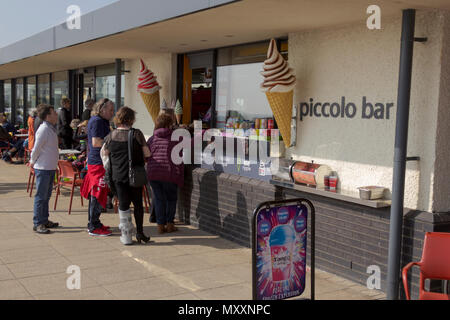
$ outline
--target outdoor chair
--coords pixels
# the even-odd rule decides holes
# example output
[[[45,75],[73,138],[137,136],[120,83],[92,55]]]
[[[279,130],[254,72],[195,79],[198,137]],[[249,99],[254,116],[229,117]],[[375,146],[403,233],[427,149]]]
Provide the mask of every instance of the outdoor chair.
[[[442,293],[424,291],[424,285],[425,279],[433,279],[450,280],[450,233],[427,232],[425,235],[422,257],[420,262],[412,262],[403,268],[402,273],[403,284],[407,300],[410,300],[410,295],[408,287],[407,276],[408,270],[415,265],[420,267],[420,279],[419,300],[450,300],[450,295]]]
[[[29,196],[32,197],[32,192],[34,184],[35,178],[35,174],[34,170],[30,165],[29,163],[25,164],[30,168],[29,177],[27,187],[27,194],[29,191]],[[30,183],[31,181],[31,185]]]
[[[28,147],[26,148],[24,148],[24,155],[25,163],[26,163],[30,160],[31,154],[31,150],[28,149]]]
[[[68,214],[71,215],[71,210],[74,191],[75,187],[81,187],[83,181],[80,177],[80,173],[73,167],[71,162],[62,160],[58,160],[58,167],[57,188],[55,202],[54,206],[54,210],[56,210],[57,202],[60,192],[60,187],[70,187],[71,189],[69,208]],[[82,207],[83,205],[83,198],[80,194],[81,202]]]
[[[27,187],[27,194],[29,191],[29,197],[32,197],[32,193],[34,185],[35,179],[35,172],[33,167],[32,169],[29,162],[27,162],[25,166],[30,167],[29,177]],[[59,173],[58,169],[57,171],[56,169],[54,186],[53,188],[57,187],[57,184]]]

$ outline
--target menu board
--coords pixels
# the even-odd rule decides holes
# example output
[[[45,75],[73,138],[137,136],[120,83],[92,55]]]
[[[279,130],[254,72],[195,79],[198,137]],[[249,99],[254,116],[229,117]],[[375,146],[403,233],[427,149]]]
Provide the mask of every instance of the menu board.
[[[259,300],[276,300],[288,298],[301,295],[304,291],[305,287],[306,266],[307,224],[308,208],[304,205],[290,205],[292,206],[273,207],[269,209],[263,208],[257,214],[256,221],[257,225],[256,238],[256,279],[254,285],[256,285],[256,298]]]

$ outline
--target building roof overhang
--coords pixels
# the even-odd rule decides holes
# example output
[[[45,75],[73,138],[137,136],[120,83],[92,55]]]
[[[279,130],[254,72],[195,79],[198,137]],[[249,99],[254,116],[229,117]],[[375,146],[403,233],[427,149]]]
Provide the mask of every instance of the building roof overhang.
[[[382,20],[388,17],[401,16],[401,10],[409,8],[422,9],[450,9],[450,0],[379,0],[375,1],[357,0],[255,0],[229,1],[223,0],[207,1],[203,0],[187,1],[166,1],[154,0],[160,5],[167,4],[157,12],[149,13],[149,0],[133,0],[134,7],[129,6],[129,1],[123,0],[84,16],[81,21],[81,30],[68,30],[64,24],[4,48],[0,49],[0,80],[30,75],[74,69],[114,62],[115,58],[128,59],[144,57],[150,53],[178,53],[196,51],[264,40],[274,37],[286,37],[288,33],[358,23],[365,23],[369,15],[366,11],[369,5],[376,4],[381,8]],[[174,2],[192,4],[173,8]]]

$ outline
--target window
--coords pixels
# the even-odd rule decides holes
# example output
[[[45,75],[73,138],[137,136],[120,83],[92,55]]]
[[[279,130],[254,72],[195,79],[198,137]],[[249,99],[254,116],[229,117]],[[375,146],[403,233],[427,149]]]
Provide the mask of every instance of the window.
[[[27,80],[27,90],[26,105],[27,115],[30,115],[32,109],[36,108],[36,77],[32,76],[34,77],[28,77]]]
[[[263,63],[267,56],[269,41],[258,43],[219,49],[217,61],[216,100],[217,128],[242,128],[258,127],[257,119],[267,119],[263,122],[267,125],[268,119],[273,118],[273,114],[269,104],[265,95],[260,89],[260,85],[263,81],[263,77],[260,73],[263,69]],[[287,40],[279,41],[280,51],[285,59],[287,59]]]
[[[116,103],[116,83],[115,68],[115,64],[110,64],[96,67],[96,87],[95,85],[96,93],[96,99],[97,101],[104,98],[107,98],[115,103]],[[124,105],[124,74],[121,77],[121,98],[120,106],[115,106],[118,108]]]
[[[260,88],[260,83],[264,80],[260,73],[263,67],[263,63],[252,63],[250,64],[242,64],[217,67],[216,97],[217,127],[220,128],[231,127],[236,128],[236,126],[245,123],[248,128],[255,125],[255,119],[268,118],[272,118],[272,111],[265,95]]]
[[[25,118],[24,113],[24,83],[22,78],[16,80],[16,93],[15,114],[15,125],[19,125],[21,127],[25,126],[24,125]]]
[[[50,78],[49,74],[45,74],[43,75],[39,75],[38,78],[38,104],[50,104]]]
[[[53,93],[52,94],[53,106],[54,106],[56,110],[62,107],[61,102],[62,98],[68,98],[69,94],[68,74],[67,70],[63,72],[57,72],[52,74],[52,89]]]
[[[12,103],[11,98],[12,94],[11,89],[11,80],[5,80],[4,83],[4,111],[6,114],[10,123],[11,119],[11,107]]]

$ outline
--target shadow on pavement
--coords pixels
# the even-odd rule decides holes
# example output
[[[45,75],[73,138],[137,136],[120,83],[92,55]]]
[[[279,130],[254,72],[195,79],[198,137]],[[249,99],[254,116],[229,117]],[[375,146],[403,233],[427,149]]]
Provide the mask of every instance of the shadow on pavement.
[[[24,195],[26,195],[27,183],[0,183],[0,195],[3,194],[5,194],[17,191],[23,191],[24,193]]]

